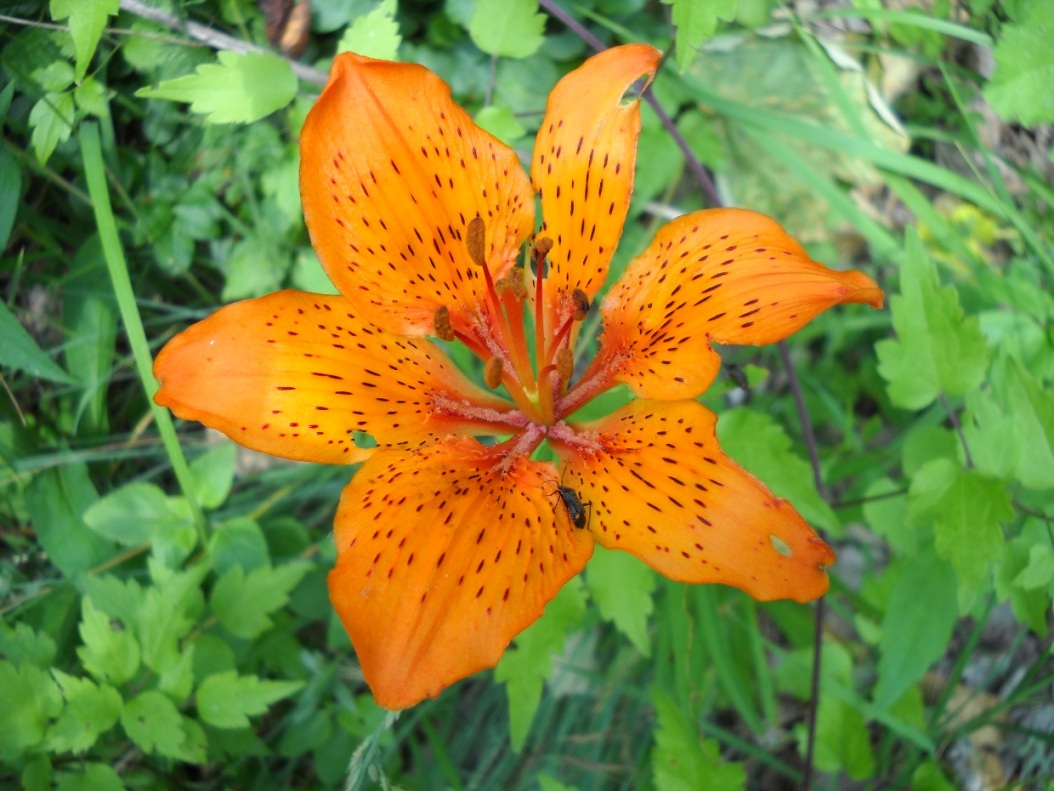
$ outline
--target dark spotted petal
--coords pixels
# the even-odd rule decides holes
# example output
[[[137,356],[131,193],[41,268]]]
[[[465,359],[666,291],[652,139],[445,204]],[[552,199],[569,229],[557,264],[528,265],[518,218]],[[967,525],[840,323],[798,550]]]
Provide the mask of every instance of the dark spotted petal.
[[[829,584],[825,568],[834,562],[834,554],[788,502],[775,497],[764,485],[725,456],[715,438],[716,415],[694,401],[653,402],[637,400],[610,416],[578,428],[590,438],[591,450],[554,443],[565,467],[564,479],[591,512],[589,526],[602,546],[628,551],[673,580],[695,583],[721,583],[737,587],[759,600],[788,599],[805,602],[825,594]]]
[[[819,313],[839,303],[858,302],[881,308],[884,294],[870,277],[858,271],[834,271],[812,260],[801,246],[774,220],[758,213],[739,209],[713,209],[686,215],[663,227],[647,250],[633,261],[602,303],[604,326],[601,356],[617,369],[616,377],[645,398],[675,399],[695,397],[706,390],[720,366],[720,360],[710,342],[759,345],[775,342],[791,335]]]
[[[452,101],[449,86],[422,66],[379,61],[348,53],[336,57],[327,86],[305,120],[301,136],[301,192],[305,217],[314,247],[332,281],[376,325],[401,335],[432,334],[435,311],[444,305],[457,316],[474,311],[486,289],[481,268],[474,264],[466,248],[467,225],[479,214],[485,225],[485,257],[496,280],[510,268],[534,226],[534,193],[515,153],[475,125],[467,113]]]
[[[329,578],[330,596],[357,652],[365,678],[379,704],[391,709],[407,708],[466,676],[497,663],[512,638],[537,619],[561,586],[583,569],[593,550],[593,535],[574,526],[558,495],[552,465],[506,456],[503,451],[460,438],[409,454],[381,450],[366,462],[344,492],[334,524],[338,561]]]
[[[200,421],[250,448],[291,459],[327,463],[355,463],[372,453],[355,447],[354,432],[368,432],[382,445],[413,447],[430,444],[452,433],[494,433],[508,428],[451,416],[449,406],[473,404],[481,414],[488,408],[496,414],[509,405],[468,382],[439,349],[425,340],[394,336],[361,320],[343,297],[286,291],[226,306],[171,340],[157,357],[153,371],[162,385],[154,400],[184,419]]]

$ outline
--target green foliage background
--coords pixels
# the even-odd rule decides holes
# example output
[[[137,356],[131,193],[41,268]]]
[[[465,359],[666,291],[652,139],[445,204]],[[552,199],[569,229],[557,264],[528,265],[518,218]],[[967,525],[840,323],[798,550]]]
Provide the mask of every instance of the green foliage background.
[[[29,0],[0,7],[0,250],[0,530],[0,785],[30,789],[233,788],[783,789],[811,776],[814,788],[862,788],[1054,787],[1052,620],[1054,581],[1054,235],[1050,217],[1054,102],[1054,5],[1041,0],[822,3],[807,15],[766,0],[581,0],[573,5],[533,0],[313,0],[306,51],[294,62],[268,44],[262,8],[252,0]],[[556,16],[563,11],[609,45],[639,39],[673,51],[653,89],[689,147],[685,155],[655,112],[645,107],[635,199],[612,278],[667,217],[707,205],[690,160],[711,169],[724,202],[772,213],[828,264],[866,269],[888,290],[888,311],[848,307],[825,314],[780,349],[725,349],[726,373],[708,395],[725,449],[797,507],[839,550],[823,626],[818,692],[812,688],[814,610],[789,603],[758,604],[733,589],[673,585],[628,556],[601,552],[497,666],[396,717],[374,705],[326,596],[325,577],[334,555],[328,528],[347,470],[266,462],[151,405],[150,355],[177,331],[224,303],[289,286],[329,291],[303,228],[297,188],[297,133],[334,53],[345,50],[423,63],[439,73],[481,124],[528,156],[549,88],[590,51]],[[806,767],[809,705],[817,706],[812,770]]]

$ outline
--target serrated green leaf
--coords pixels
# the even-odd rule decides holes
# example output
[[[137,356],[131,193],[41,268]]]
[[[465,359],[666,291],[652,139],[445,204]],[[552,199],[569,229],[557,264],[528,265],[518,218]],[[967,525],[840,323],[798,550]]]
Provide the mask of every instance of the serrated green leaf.
[[[1011,518],[1014,512],[1004,484],[971,469],[965,470],[949,459],[937,459],[926,464],[912,479],[909,497],[909,511],[914,521],[931,520],[934,528],[936,549],[939,556],[950,561],[958,576],[960,596],[960,611],[965,610],[982,585],[992,564],[1000,561],[1004,540],[1000,522]]]
[[[235,468],[237,447],[231,442],[224,442],[196,458],[190,465],[196,499],[204,509],[216,509],[225,502],[232,486]]]
[[[75,115],[74,99],[71,92],[49,93],[36,102],[30,113],[29,122],[31,129],[31,144],[38,162],[42,165],[46,164],[58,144],[69,139]]]
[[[76,77],[79,81],[84,75],[95,51],[108,18],[119,11],[120,0],[51,0],[50,7],[52,19],[58,21],[67,19],[73,40],[76,57]]]
[[[476,0],[468,30],[473,42],[484,52],[495,57],[525,58],[536,53],[544,41],[545,16],[538,12],[538,0]]]
[[[255,569],[247,575],[240,565],[227,570],[219,579],[213,589],[209,602],[215,615],[228,631],[240,637],[249,638],[256,637],[272,625],[269,614],[288,603],[289,594],[311,567],[308,562],[293,561],[277,567],[265,566]]]
[[[902,561],[903,567],[890,596],[883,619],[879,661],[877,665],[878,678],[874,693],[875,705],[881,709],[888,708],[913,684],[921,678],[930,665],[943,655],[958,615],[956,577],[950,565],[927,551]]]
[[[1015,617],[1038,635],[1045,638],[1048,631],[1047,619],[1051,604],[1050,590],[1041,588],[1024,588],[1016,582],[1032,562],[1033,550],[1037,547],[1043,547],[1049,550],[1048,526],[1036,519],[1028,519],[1019,535],[1007,544],[1002,563],[998,566],[995,577],[995,590],[1001,600],[1008,599]],[[1025,579],[1032,578],[1030,573]]]
[[[176,572],[166,568],[159,562],[151,559],[150,568],[154,585],[145,589],[143,597],[135,616],[136,633],[139,639],[142,661],[157,673],[165,673],[179,662],[179,642],[193,628],[204,608],[204,597],[200,586],[208,570],[207,564],[198,564],[183,572]]]
[[[1013,418],[1013,445],[1018,448],[1020,455],[1014,476],[1027,488],[1039,490],[1054,488],[1054,393],[1045,387],[1017,360],[1011,360],[1006,385],[1008,389],[1007,407]]]
[[[26,764],[21,775],[22,791],[52,791],[53,786],[52,779],[52,769],[49,757],[46,753],[34,755]]]
[[[55,640],[49,635],[43,632],[38,632],[24,622],[18,622],[12,627],[5,623],[0,623],[0,654],[10,662],[16,665],[27,663],[43,668],[48,668],[55,658],[56,648]]]
[[[140,665],[140,648],[133,635],[118,624],[112,624],[106,614],[95,608],[90,597],[84,597],[82,604],[82,619],[78,630],[84,645],[76,650],[85,669],[96,679],[114,686],[119,686],[132,678]]]
[[[237,517],[215,526],[209,541],[209,554],[216,572],[222,575],[232,568],[239,566],[245,571],[251,571],[270,564],[270,557],[267,540],[257,522],[247,517]]]
[[[278,289],[288,269],[289,263],[279,252],[274,243],[262,234],[256,233],[249,236],[233,245],[227,262],[226,281],[221,297],[225,301],[229,301],[257,297]]]
[[[84,522],[98,534],[124,545],[134,546],[150,542],[156,537],[193,525],[193,521],[189,507],[183,497],[169,497],[156,485],[144,483],[132,483],[115,490],[98,501],[84,512]]]
[[[98,686],[90,680],[78,678],[53,669],[52,674],[62,691],[66,704],[60,716],[49,729],[47,735],[48,750],[59,752],[83,753],[93,746],[99,736],[117,723],[122,707],[122,698],[115,688],[107,685]]]
[[[171,700],[163,694],[155,690],[149,690],[126,702],[120,717],[121,724],[130,739],[143,751],[171,757],[178,753],[185,741],[186,736],[181,715]]]
[[[25,664],[18,667],[8,661],[0,660],[0,757],[6,760],[15,760],[28,749],[40,743],[50,720],[59,715],[63,705],[61,694],[58,686],[46,671],[33,665]]]
[[[866,521],[875,534],[885,537],[899,555],[909,555],[917,552],[918,540],[917,530],[907,520],[907,499],[903,484],[895,482],[886,476],[875,480],[869,485],[864,494],[863,516]]]
[[[112,767],[99,763],[86,763],[79,767],[83,770],[79,773],[62,772],[56,787],[56,791],[123,791],[126,787],[117,773]]]
[[[585,610],[585,591],[580,579],[576,577],[563,587],[554,599],[547,605],[543,614],[537,621],[515,638],[514,647],[505,653],[495,669],[495,680],[506,685],[509,703],[510,721],[510,744],[515,751],[522,749],[540,701],[544,682],[553,671],[552,655],[562,651],[568,633],[579,623]]]
[[[240,728],[249,726],[249,717],[264,714],[270,704],[294,693],[303,686],[302,682],[262,680],[256,676],[239,676],[234,670],[207,676],[199,687],[196,696],[197,709],[202,721],[218,728]]]
[[[1054,4],[1038,0],[1024,5],[1024,13],[1021,19],[1004,26],[1001,38],[994,50],[996,69],[984,91],[985,100],[1006,120],[1019,122],[1025,125],[1054,122]]]
[[[288,62],[276,56],[259,53],[240,54],[222,50],[218,55],[218,63],[200,65],[194,74],[164,81],[155,87],[142,88],[136,92],[136,96],[190,103],[192,112],[205,114],[207,123],[248,123],[264,117],[288,105],[295,96],[298,82]]]
[[[184,734],[184,741],[167,752],[168,757],[191,764],[201,764],[205,762],[207,757],[208,737],[203,728],[196,720],[183,715],[181,723]]]
[[[1030,547],[1027,566],[1014,578],[1013,584],[1027,590],[1045,588],[1049,586],[1054,578],[1054,550],[1050,545],[1038,544]]]
[[[341,38],[337,48],[337,53],[352,52],[369,57],[387,60],[395,60],[401,40],[398,24],[395,20],[396,4],[395,0],[383,0],[372,12],[358,16]]]
[[[619,630],[629,638],[644,656],[650,656],[650,641],[647,630],[648,619],[654,609],[651,595],[657,583],[655,572],[635,557],[623,552],[606,550],[597,546],[586,570],[586,584],[591,597],[596,603],[603,618],[614,623]]]
[[[33,376],[65,384],[73,383],[72,378],[59,366],[35,342],[7,306],[0,300],[0,335],[3,339],[0,349],[0,365],[23,371]]]
[[[735,17],[738,0],[707,0],[703,2],[696,0],[662,0],[663,4],[672,5],[672,21],[676,28],[676,53],[678,69],[683,72],[691,65],[697,50],[703,42],[712,37],[716,30],[718,20],[730,21]]]
[[[821,697],[817,718],[816,741],[814,759],[816,767],[824,771],[834,772],[843,771],[853,780],[862,780],[874,775],[876,764],[867,722],[863,714],[846,701],[828,695]],[[799,728],[795,730],[801,742],[805,736],[805,729]]]
[[[901,271],[901,294],[892,296],[891,307],[897,338],[878,342],[875,347],[879,362],[879,373],[887,380],[890,400],[899,407],[917,410],[926,407],[941,394],[960,396],[975,390],[983,380],[988,361],[988,352],[977,317],[964,318],[958,295],[953,287],[939,285],[936,267],[926,254],[916,232],[909,228],[907,235],[907,256]]]
[[[717,743],[701,737],[696,727],[682,709],[662,690],[653,688],[651,695],[656,711],[659,726],[654,731],[655,743],[651,758],[655,786],[658,791],[697,791],[702,788],[711,791],[741,791],[746,788],[746,774],[741,764],[722,761]]]
[[[769,415],[747,408],[739,408],[723,412],[718,421],[717,435],[723,449],[737,462],[762,481],[778,496],[789,500],[809,523],[835,532],[840,529],[840,522],[830,507],[817,492],[811,468],[808,462],[792,452],[792,442],[780,424]]]

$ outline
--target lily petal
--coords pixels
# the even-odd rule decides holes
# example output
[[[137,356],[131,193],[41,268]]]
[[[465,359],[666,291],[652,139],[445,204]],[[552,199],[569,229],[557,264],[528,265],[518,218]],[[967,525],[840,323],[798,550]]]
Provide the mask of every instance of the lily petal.
[[[582,570],[592,553],[593,539],[590,532],[573,527],[557,497],[553,466],[519,457],[508,463],[503,452],[467,439],[454,439],[412,454],[380,451],[367,461],[343,493],[334,524],[338,561],[329,578],[330,596],[357,652],[365,678],[379,704],[391,709],[407,708],[471,673],[495,665],[512,638],[538,618],[562,585]]]
[[[153,372],[162,385],[154,400],[184,419],[200,421],[252,449],[296,460],[341,464],[361,461],[374,451],[355,447],[354,432],[368,432],[381,444],[415,447],[431,443],[452,433],[496,433],[494,425],[452,416],[442,405],[468,402],[496,413],[509,405],[470,383],[429,341],[394,336],[362,321],[343,297],[286,291],[228,305],[172,339],[156,358]]]
[[[479,128],[451,98],[449,86],[422,66],[381,61],[347,53],[335,59],[326,88],[308,115],[301,133],[301,190],[305,219],[316,251],[327,272],[340,291],[387,330],[400,335],[432,335],[435,310],[444,305],[457,316],[481,304],[486,282],[466,249],[467,226],[478,214],[486,224],[486,260],[497,279],[516,262],[520,247],[534,229],[534,194],[515,152]]]
[[[629,385],[640,397],[666,399],[693,398],[706,390],[720,367],[720,356],[710,347],[711,342],[758,345],[776,342],[794,333],[819,313],[839,303],[858,302],[880,308],[884,295],[872,279],[860,271],[836,272],[812,260],[804,250],[774,219],[743,209],[713,209],[696,212],[674,220],[661,229],[648,249],[632,262],[602,303],[604,326],[601,355],[619,368],[615,378]]]
[[[606,418],[579,428],[592,434],[596,448],[591,452],[553,443],[567,469],[566,482],[577,489],[580,499],[592,509],[591,528],[602,546],[628,551],[673,580],[694,583],[721,583],[737,587],[759,600],[790,599],[803,602],[822,596],[830,585],[824,569],[834,562],[834,553],[786,500],[778,499],[762,484],[723,454],[715,438],[716,415],[695,401],[654,402],[637,400]]]
[[[641,78],[650,82],[657,69],[662,53],[647,45],[633,44],[607,49],[561,79],[549,96],[546,114],[536,140],[531,170],[533,183],[541,198],[543,225],[537,236],[552,239],[549,274],[544,282],[546,304],[552,312],[578,288],[592,299],[604,284],[608,266],[622,232],[632,190],[640,123],[639,95],[644,88],[630,90]]]

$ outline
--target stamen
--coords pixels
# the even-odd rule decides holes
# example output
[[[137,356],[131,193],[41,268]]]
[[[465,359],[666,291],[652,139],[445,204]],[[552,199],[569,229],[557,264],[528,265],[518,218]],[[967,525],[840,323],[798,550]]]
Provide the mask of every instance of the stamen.
[[[537,277],[540,279],[544,276],[544,261],[554,244],[552,239],[548,237],[538,237],[533,246],[531,254],[535,264]]]
[[[441,306],[434,312],[434,323],[435,333],[437,337],[444,341],[450,342],[455,340],[455,333],[450,316],[449,309],[445,306]]]
[[[467,231],[466,245],[469,254],[472,260],[477,266],[484,267],[486,263],[486,237],[485,222],[478,213],[468,224]]]
[[[489,359],[485,365],[484,372],[484,380],[488,388],[492,389],[496,389],[501,385],[503,378],[504,367],[502,358],[496,356]]]
[[[576,288],[571,294],[575,309],[572,317],[574,321],[579,322],[583,321],[587,316],[591,306],[590,300],[584,291]]]
[[[556,370],[559,378],[561,390],[563,389],[573,376],[574,366],[574,355],[571,349],[565,346],[558,351],[556,362]]]

